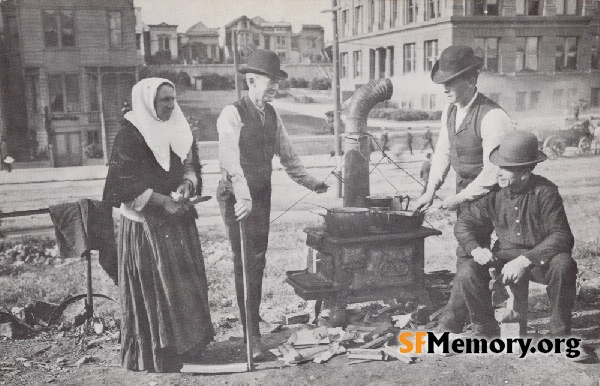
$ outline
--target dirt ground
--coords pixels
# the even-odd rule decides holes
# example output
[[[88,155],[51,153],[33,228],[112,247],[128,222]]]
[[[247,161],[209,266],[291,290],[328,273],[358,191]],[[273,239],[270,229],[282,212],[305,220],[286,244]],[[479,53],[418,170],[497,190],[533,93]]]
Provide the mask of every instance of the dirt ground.
[[[546,355],[538,354],[521,359],[513,355],[460,355],[444,357],[433,354],[420,357],[415,363],[407,364],[399,361],[371,362],[350,365],[346,355],[341,355],[324,364],[311,363],[285,367],[272,356],[262,363],[256,372],[207,376],[187,374],[157,374],[127,371],[119,367],[119,346],[114,336],[104,333],[105,341],[89,346],[90,336],[83,340],[74,332],[42,334],[27,340],[4,340],[0,342],[0,385],[36,385],[41,384],[76,385],[192,385],[196,384],[225,385],[365,385],[426,384],[553,385],[598,385],[600,378],[600,362],[594,351],[600,347],[600,266],[599,255],[600,203],[597,199],[600,188],[599,158],[572,156],[542,163],[536,172],[556,182],[559,186],[576,239],[575,255],[579,265],[582,290],[574,315],[574,334],[585,339],[591,355],[587,363],[576,363],[561,354]],[[235,322],[231,329],[219,329],[217,339],[197,361],[203,363],[235,363],[244,361],[244,351],[239,324]],[[454,261],[438,257],[452,255],[451,221],[444,217],[438,218],[433,214],[429,218],[434,226],[443,230],[444,235],[426,242],[426,269],[452,269]],[[16,191],[8,191],[12,187],[0,187],[0,194],[15,201],[30,200],[34,197],[64,197],[64,192],[87,195],[101,188],[101,183],[70,184],[46,190],[37,187],[34,193],[24,194],[25,186],[15,187]],[[299,205],[275,231],[276,235],[305,222],[310,205]],[[289,196],[289,182],[277,179],[273,209],[280,211],[295,200]],[[547,329],[548,313],[542,310],[530,314],[530,326],[543,333]],[[285,329],[264,337],[267,348],[275,348],[283,342],[295,329]],[[530,306],[547,303],[543,287],[532,285],[530,292]],[[398,184],[402,191],[417,196],[419,188],[406,179]],[[290,302],[295,297],[276,295],[271,299],[266,299],[264,303]],[[372,183],[374,193],[383,192],[385,183],[376,179],[374,172]],[[319,202],[326,205],[335,205],[336,199],[329,195]],[[85,356],[92,356],[91,362],[76,366],[76,361]],[[216,207],[207,206],[207,210],[218,220]],[[273,286],[287,287],[278,275]],[[213,322],[224,315],[217,310],[213,314]],[[448,194],[450,180],[440,194]],[[226,313],[238,314],[234,305]],[[277,237],[273,238],[272,246],[277,247]],[[278,270],[291,269],[283,264]],[[274,255],[292,252],[274,251]],[[302,257],[304,252],[292,251]],[[292,248],[302,249],[299,243]],[[324,174],[326,170],[316,172]]]

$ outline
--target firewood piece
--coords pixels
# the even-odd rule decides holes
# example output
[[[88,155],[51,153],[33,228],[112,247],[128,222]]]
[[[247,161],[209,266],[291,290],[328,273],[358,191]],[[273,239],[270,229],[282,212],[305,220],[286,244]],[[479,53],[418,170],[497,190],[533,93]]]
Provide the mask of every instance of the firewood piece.
[[[286,325],[297,324],[305,324],[309,322],[310,320],[310,314],[309,314],[305,312],[296,312],[298,313],[294,313],[286,315],[285,316],[285,323]]]
[[[383,353],[389,356],[399,360],[405,363],[409,364],[413,362],[413,358],[407,355],[403,354],[399,352],[399,346],[384,346],[382,349]]]
[[[180,372],[187,373],[210,374],[218,374],[235,373],[239,373],[248,371],[247,363],[221,364],[214,364],[210,365],[204,364],[189,364],[185,363],[180,371]]]
[[[445,310],[445,306],[442,307],[433,313],[429,316],[429,320],[432,321],[437,320],[442,314]]]
[[[359,347],[362,349],[367,349],[378,348],[382,346],[390,339],[395,335],[391,333],[388,333],[385,335],[377,338]]]

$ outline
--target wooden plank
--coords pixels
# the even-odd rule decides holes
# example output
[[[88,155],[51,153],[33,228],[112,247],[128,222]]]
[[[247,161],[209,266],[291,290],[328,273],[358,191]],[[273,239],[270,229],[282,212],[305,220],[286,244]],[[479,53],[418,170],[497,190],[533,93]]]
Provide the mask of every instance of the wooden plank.
[[[180,371],[180,372],[187,373],[210,374],[238,373],[240,373],[248,371],[248,367],[247,363],[221,364],[189,364],[185,363]]]
[[[359,347],[361,349],[371,349],[380,347],[384,345],[389,339],[393,338],[394,334],[392,333],[388,333],[385,335],[377,338]]]
[[[413,358],[407,355],[403,354],[399,352],[399,346],[386,346],[382,348],[383,353],[389,356],[399,360],[405,363],[409,364],[413,362]]]

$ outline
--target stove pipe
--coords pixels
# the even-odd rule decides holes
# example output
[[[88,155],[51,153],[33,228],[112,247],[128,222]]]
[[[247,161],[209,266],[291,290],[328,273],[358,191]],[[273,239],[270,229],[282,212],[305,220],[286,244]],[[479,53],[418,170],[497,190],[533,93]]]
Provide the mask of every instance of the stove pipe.
[[[343,205],[347,207],[365,207],[365,197],[369,195],[369,166],[371,137],[366,134],[368,113],[377,103],[390,99],[393,92],[391,80],[386,78],[371,81],[363,86],[354,93],[347,110],[346,119],[345,154],[344,186]]]

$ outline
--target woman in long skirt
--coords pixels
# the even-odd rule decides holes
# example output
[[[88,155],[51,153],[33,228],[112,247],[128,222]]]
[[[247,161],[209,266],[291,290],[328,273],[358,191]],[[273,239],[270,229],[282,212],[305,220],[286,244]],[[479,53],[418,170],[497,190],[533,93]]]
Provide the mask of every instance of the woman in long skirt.
[[[208,291],[204,263],[195,218],[197,214],[188,198],[201,190],[199,164],[190,128],[175,99],[175,87],[169,80],[149,77],[137,83],[132,89],[132,110],[125,115],[122,128],[115,137],[103,199],[120,207],[121,221],[119,232],[119,284],[122,313],[121,333],[122,349],[122,365],[128,369],[162,372],[179,371],[184,360],[193,359],[214,337],[208,302]]]

